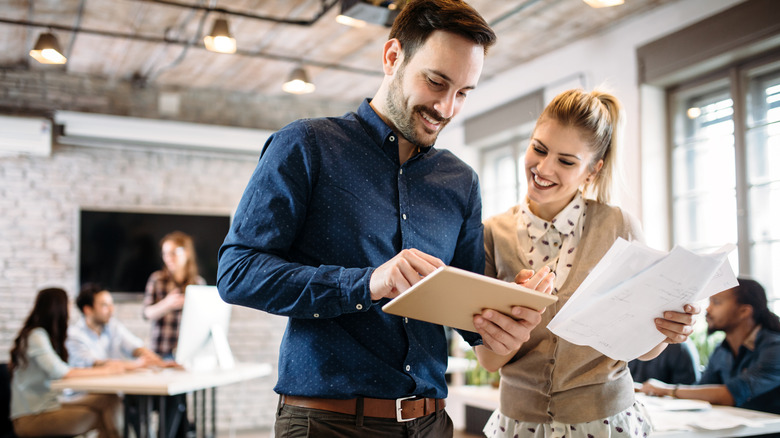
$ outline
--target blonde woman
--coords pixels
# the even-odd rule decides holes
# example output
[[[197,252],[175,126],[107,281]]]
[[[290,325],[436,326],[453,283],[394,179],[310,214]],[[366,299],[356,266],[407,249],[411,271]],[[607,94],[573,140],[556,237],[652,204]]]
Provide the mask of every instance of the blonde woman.
[[[560,299],[542,314],[542,321],[531,331],[529,339],[506,355],[498,355],[483,346],[474,347],[480,362],[490,371],[501,369],[500,406],[483,429],[488,437],[576,437],[645,436],[652,430],[641,406],[634,402],[632,378],[625,362],[612,360],[591,348],[572,344],[554,335],[545,327],[618,237],[628,240],[643,238],[639,223],[624,210],[608,205],[624,115],[618,100],[612,95],[597,91],[570,90],[558,95],[546,108],[537,122],[525,156],[525,171],[529,187],[525,202],[485,221],[486,275],[510,281],[527,278],[532,274],[554,276],[553,291]],[[667,312],[655,324],[667,339],[640,358],[646,360],[656,357],[668,343],[678,343],[687,339],[698,307],[686,304],[686,313]],[[475,324],[487,323],[476,318]]]

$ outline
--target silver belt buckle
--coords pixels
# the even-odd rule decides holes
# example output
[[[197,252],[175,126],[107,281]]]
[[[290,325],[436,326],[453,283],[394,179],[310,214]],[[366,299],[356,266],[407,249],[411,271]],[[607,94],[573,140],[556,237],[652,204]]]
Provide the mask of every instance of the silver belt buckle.
[[[405,397],[399,398],[395,400],[396,410],[396,418],[397,422],[406,422],[414,420],[416,418],[412,418],[404,419],[402,416],[402,404],[401,406],[402,401],[413,399],[417,398],[417,396],[407,396],[409,397]]]

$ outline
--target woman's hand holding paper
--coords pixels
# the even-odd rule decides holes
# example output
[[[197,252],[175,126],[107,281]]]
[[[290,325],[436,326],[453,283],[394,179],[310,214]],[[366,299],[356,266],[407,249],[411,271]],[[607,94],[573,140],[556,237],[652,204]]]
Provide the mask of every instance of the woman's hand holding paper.
[[[684,307],[685,312],[669,311],[664,312],[663,318],[655,318],[655,324],[659,331],[667,337],[664,342],[669,343],[680,343],[685,342],[693,331],[693,326],[695,323],[695,316],[699,314],[701,310],[700,306],[693,304],[686,304]]]

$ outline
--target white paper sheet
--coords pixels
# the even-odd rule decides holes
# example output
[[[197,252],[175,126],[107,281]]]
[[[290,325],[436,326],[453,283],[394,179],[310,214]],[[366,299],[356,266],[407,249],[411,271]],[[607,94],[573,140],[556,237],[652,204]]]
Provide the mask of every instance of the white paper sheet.
[[[706,401],[675,399],[668,397],[656,397],[638,393],[634,397],[646,408],[655,433],[678,431],[694,431],[704,431],[704,435],[696,432],[696,436],[752,436],[758,433],[769,433],[773,431],[767,425],[777,424],[777,416],[769,413],[731,407],[712,405]],[[754,428],[750,431],[744,431],[744,427]],[[675,436],[682,436],[682,434],[669,434]],[[708,434],[707,431],[719,433]]]
[[[754,427],[759,428],[763,426],[762,422],[752,420],[720,410],[713,410],[693,413],[682,411],[658,411],[650,410],[650,419],[653,425],[654,432],[660,432],[701,429],[711,431],[723,431],[743,427]],[[736,435],[712,435],[715,436],[738,436]]]
[[[727,259],[727,254],[735,249],[735,245],[727,245],[712,254],[698,255],[678,246],[667,254],[650,248],[640,243],[618,239],[573,295],[547,326],[551,331],[565,340],[580,345],[587,345],[613,359],[629,361],[647,352],[666,338],[655,327],[654,318],[661,317],[664,311],[671,310],[682,311],[684,304],[698,301],[737,285],[737,281]]]
[[[653,411],[678,412],[683,411],[702,411],[712,409],[712,405],[708,402],[702,400],[682,399],[667,397],[647,396],[643,395],[641,398],[637,397],[648,410]]]

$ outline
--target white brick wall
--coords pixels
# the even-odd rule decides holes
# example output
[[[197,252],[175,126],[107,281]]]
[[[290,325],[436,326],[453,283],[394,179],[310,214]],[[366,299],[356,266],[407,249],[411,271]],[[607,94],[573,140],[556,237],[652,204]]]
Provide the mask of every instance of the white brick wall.
[[[47,114],[55,110],[63,110],[171,120],[219,125],[275,130],[296,119],[309,117],[338,116],[355,109],[361,103],[319,99],[311,95],[304,97],[285,93],[275,96],[215,89],[186,89],[170,90],[150,82],[143,87],[133,86],[132,81],[79,74],[59,69],[47,69],[40,71],[10,67],[0,67],[0,108],[3,112],[33,115]],[[160,93],[175,93],[180,98],[180,113],[175,115],[166,115],[158,106]]]
[[[37,291],[46,286],[63,286],[74,298],[78,288],[77,265],[77,221],[80,206],[124,209],[155,208],[224,212],[234,210],[258,158],[251,156],[161,148],[129,147],[103,148],[55,145],[51,157],[0,156],[0,304],[0,348],[3,361],[7,361],[12,342],[31,307]],[[272,424],[277,400],[272,388],[276,380],[275,372],[279,346],[286,319],[250,309],[236,307],[233,312],[228,340],[238,361],[270,362],[275,370],[270,377],[218,389],[218,430],[224,430],[230,426],[238,430],[265,428]],[[140,336],[147,337],[149,324],[141,319],[140,296],[117,296],[117,317]],[[78,315],[75,306],[71,315]]]

